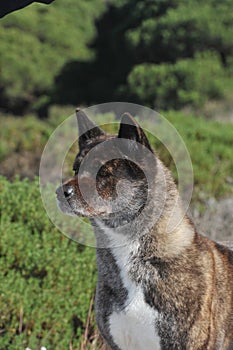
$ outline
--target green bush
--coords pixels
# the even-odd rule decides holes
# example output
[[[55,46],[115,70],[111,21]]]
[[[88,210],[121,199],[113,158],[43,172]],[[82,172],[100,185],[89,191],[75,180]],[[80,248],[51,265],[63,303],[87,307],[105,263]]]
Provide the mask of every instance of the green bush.
[[[129,91],[141,104],[145,103],[150,106],[161,109],[166,109],[173,108],[178,109],[190,104],[195,107],[200,107],[210,99],[218,99],[224,97],[224,84],[231,79],[227,76],[222,67],[217,56],[210,53],[206,53],[203,55],[198,55],[193,59],[183,59],[178,61],[174,64],[165,63],[160,65],[154,64],[143,64],[135,66],[128,77],[128,85]]]
[[[0,91],[1,105],[7,109],[16,113],[23,113],[28,107],[36,109],[41,108],[48,103],[48,96],[55,83],[55,79],[63,66],[68,62],[75,59],[86,60],[90,60],[93,55],[92,51],[88,48],[87,43],[92,39],[95,34],[94,20],[100,14],[104,7],[102,3],[96,0],[75,2],[68,0],[65,2],[56,1],[48,7],[41,4],[34,4],[22,10],[11,13],[2,19],[0,25],[0,34],[1,46],[0,50],[1,58],[1,74]]]
[[[211,196],[218,198],[224,195],[233,194],[233,186],[227,180],[232,176],[233,170],[233,160],[232,145],[233,143],[232,124],[222,124],[218,122],[207,121],[203,118],[195,116],[187,116],[180,112],[170,111],[164,113],[165,117],[173,124],[181,136],[190,154],[192,162],[194,174],[194,186],[193,199],[194,201],[203,199],[203,195],[207,198]]]
[[[164,108],[172,108],[190,104],[195,106],[201,104],[208,98],[225,97],[225,92],[232,96],[232,81],[225,76],[232,76],[233,29],[232,22],[233,3],[229,0],[209,0],[204,2],[199,0],[184,1],[178,0],[148,1],[122,0],[103,2],[96,0],[75,2],[68,0],[64,2],[55,2],[48,6],[34,4],[22,10],[8,15],[1,20],[0,28],[1,50],[1,65],[0,96],[2,108],[16,114],[24,114],[29,111],[35,111],[41,116],[46,116],[47,108],[51,103],[64,104],[74,104],[83,103],[88,105],[113,100],[125,100],[146,103],[153,107],[155,101]],[[140,91],[139,84],[151,91],[154,83],[162,81],[164,87],[158,88],[158,92],[149,91],[149,97],[146,90]],[[200,53],[209,58],[203,61],[197,57]],[[195,88],[188,90],[189,81]],[[198,67],[196,60],[204,67]],[[212,76],[210,71],[212,66],[214,71]],[[155,72],[159,79],[154,78]],[[174,90],[178,87],[179,94]],[[166,96],[173,98],[165,100]],[[219,65],[224,73],[220,72]],[[198,73],[196,78],[194,71]]]
[[[93,248],[83,247],[63,236],[50,222],[42,205],[37,178],[31,183],[27,180],[19,181],[17,178],[13,184],[1,176],[0,190],[1,202],[1,213],[0,278],[1,282],[0,293],[0,307],[1,311],[0,322],[0,349],[8,350],[23,349],[28,346],[32,349],[37,349],[42,345],[50,349],[63,350],[68,348],[71,342],[74,349],[79,349],[81,341],[80,335],[84,332],[87,314],[95,286],[95,252]]]
[[[0,116],[0,120],[2,125],[0,132],[1,139],[0,158],[1,162],[15,152],[20,153],[23,151],[29,151],[35,154],[42,151],[43,147],[52,131],[52,129],[49,124],[42,121],[33,116],[27,116],[23,118],[8,117]]]

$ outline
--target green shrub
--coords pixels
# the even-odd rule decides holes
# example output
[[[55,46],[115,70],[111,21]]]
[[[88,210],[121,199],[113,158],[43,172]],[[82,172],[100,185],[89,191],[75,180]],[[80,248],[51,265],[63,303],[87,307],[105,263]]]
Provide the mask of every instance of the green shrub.
[[[84,60],[90,60],[93,55],[92,51],[88,48],[87,44],[95,34],[94,19],[102,12],[104,5],[100,2],[95,0],[74,2],[70,0],[64,2],[55,2],[49,6],[45,6],[40,4],[34,4],[20,11],[13,12],[2,19],[0,24],[1,56],[1,71],[0,94],[2,107],[19,114],[23,112],[29,107],[35,109],[39,109],[48,103],[48,95],[55,83],[55,79],[64,65],[71,60],[77,59]]]
[[[195,107],[200,107],[210,99],[218,99],[224,97],[224,84],[230,80],[221,65],[217,56],[206,52],[204,55],[198,55],[194,58],[178,60],[175,64],[164,63],[159,65],[155,64],[141,64],[134,67],[128,77],[128,83],[129,91],[141,103],[161,109],[173,108],[178,109],[190,104]]]
[[[190,154],[192,162],[194,174],[194,185],[193,200],[201,200],[204,194],[207,198],[211,196],[218,198],[224,195],[233,194],[233,186],[228,182],[228,178],[232,176],[233,170],[233,160],[232,145],[233,143],[232,124],[222,124],[218,122],[207,121],[203,118],[195,116],[185,116],[185,114],[180,112],[170,111],[164,113],[165,117],[173,124],[181,136]]]
[[[6,117],[0,115],[0,120],[2,126],[0,132],[1,140],[0,157],[0,161],[5,159],[15,152],[20,153],[23,151],[30,151],[35,154],[42,151],[43,147],[52,131],[52,129],[49,124],[42,121],[33,116],[27,116],[23,118],[17,118],[10,116]]]
[[[95,252],[93,248],[83,247],[63,236],[50,222],[42,205],[37,179],[31,183],[27,180],[19,181],[17,178],[13,184],[1,176],[0,192],[1,200],[1,213],[0,278],[1,282],[0,293],[0,307],[1,311],[0,322],[0,348],[5,350],[22,349],[28,347],[36,349],[43,345],[50,349],[63,350],[68,348],[71,341],[74,349],[79,349],[81,340],[80,336],[84,331],[89,304],[94,292],[95,282]]]

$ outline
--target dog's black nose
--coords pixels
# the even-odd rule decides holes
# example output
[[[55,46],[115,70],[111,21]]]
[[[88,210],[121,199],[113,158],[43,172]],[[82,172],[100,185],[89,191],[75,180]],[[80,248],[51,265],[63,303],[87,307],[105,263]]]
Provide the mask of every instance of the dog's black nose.
[[[63,192],[66,199],[68,199],[73,196],[74,192],[74,188],[72,186],[68,185],[64,185],[63,188]]]
[[[62,199],[62,197],[67,199],[71,198],[74,194],[74,188],[70,185],[64,185],[60,187],[56,190],[56,192],[58,199]]]

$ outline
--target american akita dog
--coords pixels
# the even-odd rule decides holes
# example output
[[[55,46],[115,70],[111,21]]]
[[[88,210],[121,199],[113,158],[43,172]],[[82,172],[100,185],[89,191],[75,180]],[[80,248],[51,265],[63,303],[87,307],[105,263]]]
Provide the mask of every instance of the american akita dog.
[[[58,204],[65,214],[89,217],[93,226],[97,242],[97,258],[98,278],[95,307],[98,328],[109,349],[116,350],[233,350],[233,251],[197,233],[189,218],[185,214],[178,226],[168,232],[168,220],[174,207],[176,208],[175,216],[182,213],[181,206],[174,206],[179,196],[177,189],[169,170],[165,167],[153,150],[143,130],[129,114],[123,114],[118,135],[108,135],[90,120],[82,111],[78,109],[77,114],[79,130],[79,150],[74,163],[75,176],[57,189]],[[108,146],[107,151],[111,159],[107,161],[103,153],[99,152],[93,161],[99,163],[99,171],[94,175],[85,169],[79,177],[78,172],[83,161],[98,145],[102,145],[110,140],[117,141],[126,140],[130,143],[123,148],[117,142],[111,148],[120,148],[119,154]],[[105,205],[100,205],[94,199],[91,205],[86,201],[80,188],[86,185],[87,193],[93,182]],[[144,157],[138,156],[138,163],[133,162],[124,151],[140,153],[140,145],[153,156],[154,162],[145,162]],[[149,171],[152,176],[153,187],[149,189],[148,180],[145,173]],[[104,242],[108,242],[104,248]]]

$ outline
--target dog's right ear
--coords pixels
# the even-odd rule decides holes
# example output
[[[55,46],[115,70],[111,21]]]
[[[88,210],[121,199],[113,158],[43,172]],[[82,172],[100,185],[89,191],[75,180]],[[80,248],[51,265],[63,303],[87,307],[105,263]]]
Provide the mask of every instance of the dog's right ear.
[[[78,124],[79,134],[79,147],[80,149],[84,147],[87,143],[90,140],[103,135],[106,133],[87,117],[87,116],[81,109],[77,108],[76,111],[76,115]]]
[[[152,153],[153,151],[147,138],[143,130],[133,117],[128,113],[124,113],[121,119],[120,127],[118,135],[118,138],[123,138],[136,141],[137,142],[148,148]],[[137,147],[136,144],[135,147]]]

